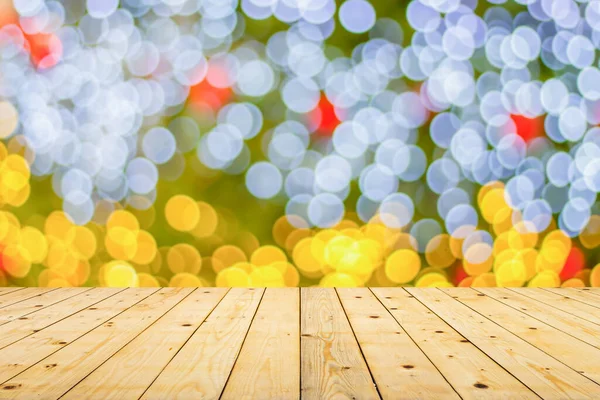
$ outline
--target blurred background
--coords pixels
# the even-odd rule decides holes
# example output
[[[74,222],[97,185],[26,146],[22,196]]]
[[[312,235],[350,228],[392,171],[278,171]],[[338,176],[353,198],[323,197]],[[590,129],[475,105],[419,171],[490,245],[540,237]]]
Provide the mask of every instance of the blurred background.
[[[0,253],[0,284],[24,286],[417,286],[600,286],[597,248],[600,243],[600,219],[596,197],[600,187],[600,79],[597,54],[600,47],[600,2],[564,0],[415,0],[405,3],[358,0],[0,0]]]

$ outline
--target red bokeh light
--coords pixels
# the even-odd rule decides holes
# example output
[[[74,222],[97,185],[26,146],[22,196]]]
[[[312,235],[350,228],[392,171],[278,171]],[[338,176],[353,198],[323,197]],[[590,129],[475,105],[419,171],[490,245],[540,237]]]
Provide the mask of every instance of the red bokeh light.
[[[534,139],[534,138],[542,136],[544,132],[544,117],[542,116],[535,118],[528,118],[524,116],[520,115],[511,115],[511,118],[514,122],[516,126],[516,132],[526,143]]]
[[[584,269],[585,265],[585,257],[582,251],[578,247],[573,247],[570,252],[560,274],[561,282],[572,278],[580,271]]]
[[[454,274],[453,283],[456,286],[458,286],[460,282],[464,279],[468,277],[468,275],[465,271],[462,265],[462,263],[458,263],[455,270]]]
[[[310,126],[318,126],[316,131],[317,135],[329,137],[332,136],[334,129],[340,124],[340,120],[336,114],[334,106],[329,101],[325,95],[322,95],[316,108],[310,112],[308,116]]]
[[[10,2],[0,1],[0,28],[13,24],[22,33],[25,40],[23,44],[23,49],[29,53],[33,64],[36,68],[43,69],[49,68],[57,64],[60,60],[63,53],[63,49],[61,41],[56,35],[43,33],[33,34],[29,34],[25,33],[19,24],[19,20],[18,15],[12,6]]]
[[[230,100],[232,96],[232,89],[229,87],[216,87],[210,84],[206,78],[199,83],[191,87],[188,98],[188,103],[192,108],[197,107],[201,108],[204,106],[208,106],[213,110],[217,110],[220,108]],[[209,66],[208,74],[215,76],[225,75],[227,73],[214,66]]]
[[[25,48],[30,54],[32,62],[37,68],[42,69],[50,68],[59,62],[63,52],[62,44],[56,35],[50,34],[41,34],[29,35],[25,34],[26,41]]]

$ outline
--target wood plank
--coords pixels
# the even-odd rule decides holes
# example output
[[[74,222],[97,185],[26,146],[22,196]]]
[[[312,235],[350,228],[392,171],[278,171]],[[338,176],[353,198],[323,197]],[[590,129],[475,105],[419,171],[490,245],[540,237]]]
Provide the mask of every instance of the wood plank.
[[[415,399],[435,397],[439,398],[460,399],[453,388],[387,310],[367,288],[357,288],[355,289],[337,289],[341,302],[382,398]]]
[[[332,289],[322,288],[301,288],[301,387],[303,399],[344,398],[367,399],[380,398],[355,337],[338,298],[336,294]]]
[[[528,297],[545,304],[552,308],[558,309],[586,320],[600,325],[600,311],[598,308],[569,297],[564,296],[561,292],[557,293],[550,292],[539,288],[510,288],[510,290],[524,296]]]
[[[430,289],[406,288],[410,293],[462,335],[527,386],[542,398],[566,398],[593,399],[600,396],[600,387],[589,379],[579,374],[572,369],[478,313],[438,289]]]
[[[0,297],[0,309],[19,302],[42,295],[45,293],[50,292],[56,290],[55,288],[47,288],[30,287],[20,290],[11,292],[4,295]]]
[[[522,399],[538,399],[539,397],[465,338],[406,291],[400,288],[371,288],[374,293],[412,339],[435,365],[463,399],[495,399],[499,398]]]
[[[0,287],[0,296],[13,292],[24,289],[24,287]]]
[[[593,294],[598,295],[600,296],[600,287],[582,287],[584,288],[579,287],[577,288],[573,288],[575,289]]]
[[[491,288],[477,288],[478,291],[485,294],[489,297],[494,299],[546,324],[590,345],[600,348],[600,326],[586,320],[552,307],[549,307],[544,304],[532,299],[518,294],[507,289],[499,288],[494,288],[494,290],[488,290]]]
[[[219,397],[225,385],[261,299],[265,289],[243,288],[235,288],[230,290],[221,302],[185,345],[181,349],[145,393],[141,398],[148,399],[185,399],[198,398],[215,399]]]
[[[0,364],[0,383],[5,382],[79,338],[86,333],[145,298],[157,290],[156,288],[143,288],[145,289],[126,290],[76,314],[72,315],[49,327],[26,337],[0,350],[0,360],[9,360],[9,363]]]
[[[240,353],[220,399],[298,399],[300,395],[300,294],[299,288],[267,288],[258,309]]]
[[[575,288],[571,288],[585,293],[594,295],[599,296],[600,296],[600,288],[596,287],[579,287]]]
[[[32,317],[27,319],[17,319],[0,326],[0,349],[52,325],[53,324],[78,312],[122,291],[124,289],[116,288],[93,288],[92,290],[84,292],[79,295],[71,297],[61,302],[42,309],[34,313]]]
[[[227,292],[226,288],[204,288],[197,289],[164,315],[155,323],[120,350],[64,395],[61,399],[80,399],[88,397],[103,399],[130,399],[139,398],[173,357],[202,323]]]
[[[507,330],[558,360],[562,362],[595,382],[600,384],[600,350],[540,321],[497,301],[470,288],[448,288],[441,290],[449,294],[478,313],[487,317]]]
[[[154,322],[192,292],[191,288],[163,288],[88,333],[1,385],[0,392],[7,398],[22,398],[24,393],[35,393],[38,397],[49,398],[56,398],[60,397]]]
[[[7,323],[18,318],[24,319],[28,319],[30,318],[25,316],[33,313],[51,305],[58,303],[73,296],[79,295],[92,289],[90,288],[71,287],[44,293],[40,295],[5,307],[0,310],[0,325]]]
[[[573,288],[544,288],[543,290],[549,291],[549,292],[562,295],[569,298],[574,299],[587,304],[595,307],[600,308],[600,297],[594,295],[588,292],[584,291],[577,290]]]
[[[144,289],[68,288],[38,290],[34,288],[0,288],[0,299],[13,297],[0,307],[0,389],[0,398],[92,398],[103,399],[138,398],[283,399],[300,398],[448,398],[600,398],[600,291],[577,288],[476,288],[440,289],[401,288],[345,289],[306,288],[233,289],[225,295],[227,288]]]

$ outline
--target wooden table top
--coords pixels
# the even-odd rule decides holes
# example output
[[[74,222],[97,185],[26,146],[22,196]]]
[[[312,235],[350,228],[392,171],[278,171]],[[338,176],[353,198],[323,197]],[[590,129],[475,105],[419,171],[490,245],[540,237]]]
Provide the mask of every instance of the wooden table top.
[[[324,288],[135,288],[0,288],[0,398],[123,399],[298,399],[352,398],[357,399],[496,398],[600,399],[600,289],[457,288],[439,289],[393,288],[328,289]]]

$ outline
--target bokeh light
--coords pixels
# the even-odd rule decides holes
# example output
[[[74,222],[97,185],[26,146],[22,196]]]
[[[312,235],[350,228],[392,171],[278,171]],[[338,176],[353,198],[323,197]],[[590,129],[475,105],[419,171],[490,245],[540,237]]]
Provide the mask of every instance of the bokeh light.
[[[28,286],[183,286],[286,286],[559,287],[600,286],[600,209],[596,200],[600,189],[600,9],[597,1],[449,1],[413,0],[399,5],[377,0],[245,0],[238,2],[77,0],[66,2],[0,0],[0,284]]]

